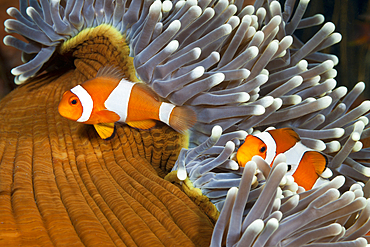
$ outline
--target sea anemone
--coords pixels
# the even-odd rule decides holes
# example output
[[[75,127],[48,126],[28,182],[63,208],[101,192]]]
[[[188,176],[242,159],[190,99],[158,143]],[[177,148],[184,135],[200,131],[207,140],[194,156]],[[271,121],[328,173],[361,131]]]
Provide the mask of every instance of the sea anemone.
[[[370,230],[370,202],[363,197],[362,185],[353,184],[350,189],[342,194],[337,190],[344,185],[345,180],[343,176],[338,176],[320,187],[305,192],[303,188],[298,186],[291,176],[285,176],[287,169],[285,154],[279,154],[275,159],[272,168],[260,157],[256,156],[243,168],[239,168],[235,161],[229,159],[235,148],[234,140],[241,139],[246,135],[240,131],[224,134],[219,126],[215,126],[210,137],[202,144],[192,149],[182,149],[172,173],[168,174],[166,178],[171,181],[180,181],[184,190],[216,223],[211,242],[211,246],[232,246],[236,245],[247,246],[302,246],[308,244],[323,244],[334,241],[333,246],[364,246],[368,243],[362,236]]]
[[[106,65],[120,66],[128,80],[145,82],[165,101],[194,108],[197,115],[197,124],[190,130],[188,143],[190,148],[181,151],[173,170],[166,178],[172,182],[185,181],[180,186],[213,221],[217,221],[211,245],[219,246],[224,242],[218,232],[226,232],[227,225],[238,228],[236,235],[231,231],[226,235],[232,245],[238,241],[242,231],[248,237],[251,230],[257,236],[261,232],[259,246],[266,244],[294,245],[303,243],[299,235],[310,236],[310,242],[323,239],[311,228],[321,226],[330,232],[323,241],[351,241],[355,244],[364,245],[361,235],[368,229],[367,201],[362,197],[362,187],[370,176],[368,164],[369,154],[360,141],[369,136],[368,119],[364,115],[370,108],[368,100],[350,110],[353,103],[364,89],[364,83],[359,83],[348,93],[345,87],[336,87],[334,64],[338,63],[337,57],[319,51],[340,41],[341,37],[332,23],[327,23],[305,44],[294,35],[294,30],[323,24],[323,15],[302,18],[309,1],[301,0],[294,9],[295,1],[286,1],[284,7],[277,1],[258,1],[243,8],[243,1],[213,0],[161,1],[157,0],[107,1],[68,1],[61,3],[57,0],[20,1],[20,9],[8,8],[8,14],[15,18],[5,21],[6,30],[24,36],[28,43],[9,36],[4,37],[4,43],[22,50],[24,64],[12,69],[17,84],[27,83],[4,99],[0,108],[5,119],[2,144],[15,141],[24,149],[12,148],[9,154],[16,156],[15,163],[27,165],[26,173],[20,173],[27,178],[27,184],[18,184],[9,177],[20,172],[10,163],[14,160],[4,151],[2,161],[7,179],[4,191],[6,206],[0,215],[13,215],[8,219],[3,218],[13,243],[24,243],[38,228],[48,232],[42,239],[56,244],[64,238],[54,231],[47,205],[43,203],[50,193],[42,190],[30,176],[39,170],[37,165],[46,161],[52,197],[59,202],[66,230],[87,245],[93,244],[88,231],[90,221],[105,243],[109,242],[141,245],[160,242],[170,246],[176,238],[184,244],[208,245],[212,223],[173,185],[162,179],[171,169],[185,138],[162,125],[150,131],[131,130],[126,126],[117,126],[117,134],[111,141],[101,141],[90,129],[63,119],[55,113],[58,101],[63,91],[94,77],[98,69]],[[285,173],[284,157],[279,158],[270,172],[261,160],[255,160],[243,171],[229,157],[247,134],[271,127],[292,127],[301,137],[304,144],[327,155],[333,175],[332,182],[319,189],[303,193],[289,177],[279,184]],[[327,214],[318,214],[317,219],[289,232],[280,231],[278,226],[311,211],[325,192],[329,200],[318,207],[330,208]],[[10,203],[21,199],[18,191],[26,191],[30,210],[37,215],[34,228],[17,218],[17,208]],[[130,228],[134,221],[147,230],[148,238],[141,241],[136,229]],[[125,223],[129,218],[123,204],[135,211],[131,224]],[[40,101],[23,106],[25,99],[32,95]],[[39,155],[39,141],[50,151],[45,155]],[[229,209],[240,200],[246,202],[236,211]],[[135,157],[143,157],[144,167],[138,168]],[[185,211],[174,208],[186,201],[189,206]],[[149,169],[149,181],[141,176],[142,169]],[[335,224],[333,215],[344,212],[343,217]],[[22,130],[22,117],[32,123]],[[276,200],[263,201],[263,192]],[[255,241],[240,237],[240,244]],[[175,192],[171,195],[162,191],[163,187]],[[230,187],[238,187],[240,182],[246,185],[237,190]],[[74,210],[78,211],[77,216],[67,216]],[[73,181],[73,189],[67,186],[68,181]],[[247,219],[241,228],[243,213]],[[41,112],[46,113],[46,117],[36,116]],[[157,182],[153,190],[151,179]],[[266,228],[260,223],[266,219]],[[339,197],[338,189],[345,193]],[[279,194],[280,187],[286,191]],[[234,200],[237,193],[241,199]],[[32,200],[34,193],[37,205]],[[52,106],[45,105],[51,100]]]

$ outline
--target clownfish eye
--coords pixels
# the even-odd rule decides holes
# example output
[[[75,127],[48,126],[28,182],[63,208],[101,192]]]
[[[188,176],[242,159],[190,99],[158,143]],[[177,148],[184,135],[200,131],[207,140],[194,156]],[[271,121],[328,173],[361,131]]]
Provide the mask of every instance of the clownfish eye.
[[[264,146],[260,148],[259,152],[263,153],[264,152],[266,151],[266,147]]]
[[[74,105],[72,106],[77,105],[78,101],[79,100],[75,97],[70,98],[70,102],[69,100],[70,105]]]

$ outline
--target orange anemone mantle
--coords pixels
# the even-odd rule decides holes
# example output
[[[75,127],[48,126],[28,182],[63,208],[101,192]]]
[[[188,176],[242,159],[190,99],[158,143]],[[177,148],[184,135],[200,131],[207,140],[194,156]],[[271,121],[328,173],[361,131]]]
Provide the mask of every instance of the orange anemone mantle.
[[[209,246],[213,225],[207,216],[177,187],[163,178],[171,169],[184,142],[184,138],[165,125],[159,123],[155,128],[146,131],[133,129],[123,125],[117,126],[116,134],[111,140],[105,141],[99,138],[92,126],[76,123],[63,118],[58,114],[57,107],[63,92],[95,76],[98,69],[106,65],[114,65],[125,69],[126,76],[131,80],[135,80],[134,72],[131,59],[127,59],[128,49],[123,37],[111,27],[103,25],[93,29],[85,30],[62,46],[59,51],[73,59],[74,66],[66,69],[56,69],[32,79],[11,93],[0,102],[0,246],[191,246]]]

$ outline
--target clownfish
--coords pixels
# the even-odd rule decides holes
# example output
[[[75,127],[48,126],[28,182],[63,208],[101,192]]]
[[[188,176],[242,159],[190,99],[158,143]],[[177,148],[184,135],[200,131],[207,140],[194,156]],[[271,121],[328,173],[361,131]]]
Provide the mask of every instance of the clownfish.
[[[184,106],[176,106],[173,104],[160,101],[155,93],[147,86],[143,83],[135,83],[124,79],[118,69],[111,67],[104,67],[97,72],[96,77],[72,88],[64,93],[58,107],[60,115],[71,120],[87,124],[92,124],[101,138],[106,139],[113,135],[115,122],[123,122],[135,128],[144,129],[148,129],[154,127],[157,121],[164,122],[178,132],[182,133],[194,125],[196,121],[196,114],[192,109]]]
[[[252,157],[256,155],[261,156],[271,167],[276,156],[281,153],[285,154],[288,167],[287,175],[292,175],[296,183],[307,191],[322,184],[325,180],[321,177],[326,168],[328,162],[326,157],[321,153],[309,148],[301,143],[299,135],[292,128],[282,128],[280,129],[274,129],[266,131],[253,135],[248,135],[243,143],[237,151],[236,158],[239,166],[244,167],[247,162],[252,160]]]

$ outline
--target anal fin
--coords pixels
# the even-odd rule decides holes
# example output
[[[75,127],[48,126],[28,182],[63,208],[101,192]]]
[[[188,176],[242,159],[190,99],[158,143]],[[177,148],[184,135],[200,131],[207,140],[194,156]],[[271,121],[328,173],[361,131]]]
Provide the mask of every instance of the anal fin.
[[[125,123],[132,127],[140,129],[149,129],[155,126],[156,125],[156,121],[154,120],[148,119],[150,120],[133,121],[129,121]]]
[[[100,123],[98,124],[94,124],[94,126],[97,132],[102,139],[106,139],[112,136],[114,132],[114,123]]]

